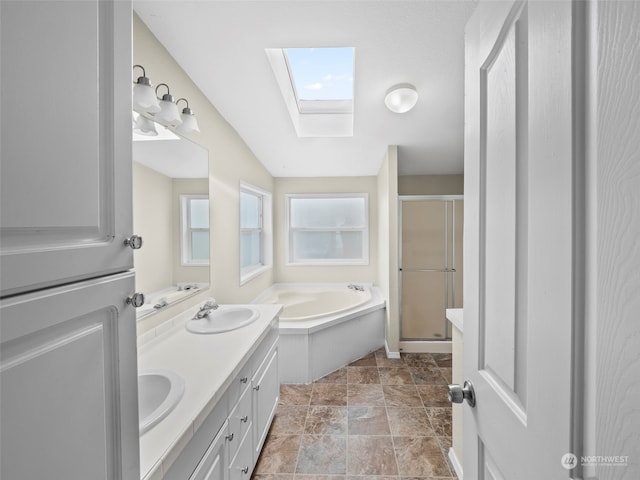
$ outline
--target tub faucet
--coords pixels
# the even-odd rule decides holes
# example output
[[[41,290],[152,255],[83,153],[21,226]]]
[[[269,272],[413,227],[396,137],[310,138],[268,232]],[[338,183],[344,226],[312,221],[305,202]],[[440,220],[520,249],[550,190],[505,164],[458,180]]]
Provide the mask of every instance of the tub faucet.
[[[219,309],[219,305],[214,298],[209,298],[200,308],[195,314],[194,319],[201,319],[207,316],[214,310]]]
[[[364,292],[365,288],[361,285],[350,284],[349,283],[348,288],[353,290],[355,291]]]

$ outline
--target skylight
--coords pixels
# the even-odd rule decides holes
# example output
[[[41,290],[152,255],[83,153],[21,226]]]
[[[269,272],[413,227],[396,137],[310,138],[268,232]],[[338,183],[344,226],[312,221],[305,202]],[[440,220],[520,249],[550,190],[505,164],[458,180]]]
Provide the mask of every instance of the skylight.
[[[353,101],[353,71],[354,49],[347,47],[338,48],[286,48],[285,52],[292,82],[299,102],[312,101]]]
[[[356,50],[352,47],[321,47],[317,48],[281,48],[265,49],[297,133],[301,137],[341,137],[353,135],[354,58]]]

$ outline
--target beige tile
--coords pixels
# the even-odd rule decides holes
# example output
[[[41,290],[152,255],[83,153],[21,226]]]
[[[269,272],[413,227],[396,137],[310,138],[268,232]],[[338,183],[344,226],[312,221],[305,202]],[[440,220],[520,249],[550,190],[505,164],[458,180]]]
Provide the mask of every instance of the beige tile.
[[[282,473],[294,473],[302,436],[300,435],[269,435],[265,443],[261,454],[255,469],[255,474]]]
[[[377,365],[375,354],[374,352],[371,353],[355,361],[350,363],[349,366],[370,367],[376,367]]]
[[[312,385],[294,385],[284,384],[280,386],[280,404],[285,405],[309,405],[312,391]]]
[[[428,367],[437,367],[437,365],[431,353],[413,353],[409,354],[405,353],[402,353],[401,356],[407,366],[415,367],[419,368]]]
[[[348,466],[347,471],[349,475],[398,475],[398,469],[392,440],[390,436],[350,436],[348,448]]]
[[[365,406],[348,407],[348,435],[390,435],[390,430],[385,407]]]
[[[435,432],[436,436],[446,436],[451,437],[452,433],[452,429],[451,408],[426,408],[427,414]]]
[[[436,366],[428,366],[426,367],[409,367],[412,376],[415,384],[420,385],[446,385],[447,383],[439,368]]]
[[[394,436],[393,441],[398,464],[400,471],[400,475],[404,476],[427,477],[451,477],[452,474],[444,457],[441,451],[440,446],[435,437]]]
[[[314,383],[310,403],[312,405],[322,405],[343,406],[347,405],[347,384],[334,384]]]
[[[347,384],[347,370],[345,366],[315,381],[315,383],[328,383]]]
[[[409,370],[407,367],[380,367],[378,368],[380,379],[380,383],[386,385],[404,385],[406,384],[413,385],[414,383],[413,379]]]
[[[424,407],[387,407],[387,412],[391,434],[395,436],[434,436],[435,434]]]
[[[377,367],[353,367],[349,366],[351,367],[347,367],[347,376],[349,384],[380,384],[380,379]]]
[[[448,384],[452,384],[452,368],[450,367],[439,367],[442,375],[445,379]]]
[[[291,405],[279,405],[276,412],[271,428],[270,433],[275,435],[288,434],[300,434],[304,433],[305,423],[309,407],[305,406]]]
[[[383,390],[385,398],[385,402],[387,406],[396,406],[419,407],[423,406],[422,401],[415,385],[383,385]]]
[[[417,389],[425,407],[451,407],[451,403],[448,398],[448,387],[445,385],[418,385]]]
[[[304,430],[304,434],[327,435],[346,435],[347,431],[347,407],[341,406],[328,406],[322,405],[320,406],[313,406],[309,407]]]
[[[348,406],[355,406],[360,405],[365,406],[384,406],[385,404],[384,395],[382,385],[378,384],[348,384]]]
[[[301,442],[296,471],[297,474],[340,474],[344,475],[346,473],[347,453],[347,440],[346,436],[329,435],[304,435]]]
[[[452,354],[450,353],[434,353],[432,354],[431,354],[438,367],[451,367],[452,365]]]

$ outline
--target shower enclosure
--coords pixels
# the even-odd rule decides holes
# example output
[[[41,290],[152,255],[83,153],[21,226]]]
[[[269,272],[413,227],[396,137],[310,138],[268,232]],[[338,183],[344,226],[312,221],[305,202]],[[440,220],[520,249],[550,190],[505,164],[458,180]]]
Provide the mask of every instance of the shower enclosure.
[[[401,323],[400,336],[401,341],[422,341],[447,340],[451,338],[450,326],[445,313],[446,308],[462,308],[462,266],[463,196],[400,196],[400,275]]]

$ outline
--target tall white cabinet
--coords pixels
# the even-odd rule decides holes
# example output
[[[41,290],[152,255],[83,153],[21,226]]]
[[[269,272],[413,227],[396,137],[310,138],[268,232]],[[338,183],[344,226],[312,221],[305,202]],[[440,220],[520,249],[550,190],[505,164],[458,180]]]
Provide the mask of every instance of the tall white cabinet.
[[[120,0],[92,0],[77,2],[51,1],[0,1],[1,114],[0,171],[0,478],[8,480],[25,478],[139,480],[135,311],[126,301],[134,290],[133,255],[124,240],[132,234],[131,180],[131,2]]]

